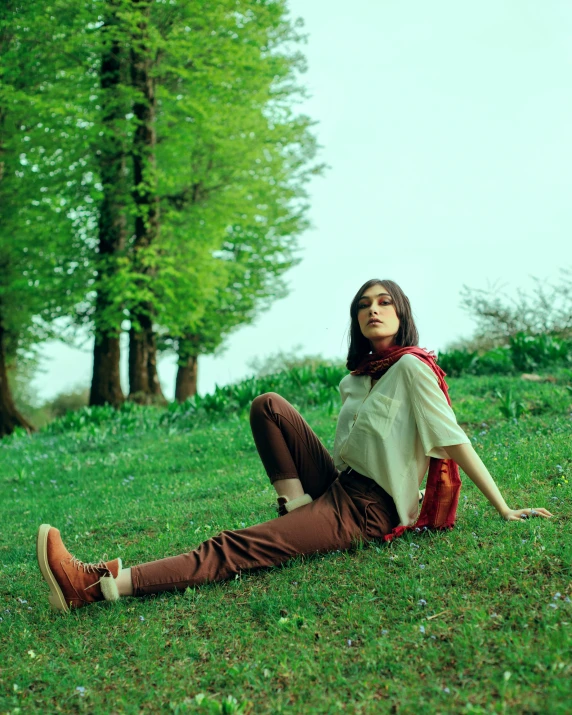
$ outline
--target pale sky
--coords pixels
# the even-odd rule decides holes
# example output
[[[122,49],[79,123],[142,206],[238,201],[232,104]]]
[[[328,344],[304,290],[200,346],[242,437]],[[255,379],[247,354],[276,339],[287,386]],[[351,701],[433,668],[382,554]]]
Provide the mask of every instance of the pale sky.
[[[344,359],[350,300],[363,282],[376,276],[399,282],[411,300],[423,348],[442,350],[450,341],[471,335],[475,326],[459,306],[462,284],[485,288],[499,281],[510,292],[529,288],[531,275],[557,281],[559,268],[572,265],[571,233],[572,223],[572,3],[568,0],[481,0],[474,2],[411,0],[289,0],[292,15],[303,17],[309,38],[305,50],[310,69],[301,79],[312,95],[301,109],[319,122],[315,130],[322,146],[321,159],[330,166],[324,177],[314,179],[310,188],[312,229],[300,237],[302,263],[288,273],[289,297],[271,304],[252,326],[242,328],[227,340],[227,351],[220,357],[204,357],[199,360],[199,393],[250,375],[248,361],[300,345],[302,352]],[[44,371],[34,382],[41,400],[90,382],[92,361],[90,344],[80,351],[54,343],[44,346]],[[166,397],[173,398],[176,369],[174,356],[160,360],[159,373]]]

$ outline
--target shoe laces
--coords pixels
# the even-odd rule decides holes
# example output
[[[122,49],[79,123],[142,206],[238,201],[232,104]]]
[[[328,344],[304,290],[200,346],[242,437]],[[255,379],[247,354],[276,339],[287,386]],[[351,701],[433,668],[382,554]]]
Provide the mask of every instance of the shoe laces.
[[[103,569],[108,572],[109,570],[106,564],[103,560],[97,563],[90,563],[81,561],[74,556],[72,556],[71,563],[74,567],[78,569],[83,569],[87,573],[92,573]]]
[[[83,569],[87,573],[94,573],[102,571],[105,572],[93,583],[85,588],[86,591],[99,584],[104,576],[111,575],[111,573],[104,560],[97,563],[90,562],[90,563],[81,561],[72,555],[71,564],[78,569]],[[104,558],[106,558],[105,554]]]

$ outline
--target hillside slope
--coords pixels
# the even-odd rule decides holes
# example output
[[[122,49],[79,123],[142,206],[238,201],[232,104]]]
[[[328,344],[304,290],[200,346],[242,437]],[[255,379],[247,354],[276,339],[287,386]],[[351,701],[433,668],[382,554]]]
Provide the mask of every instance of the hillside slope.
[[[457,415],[512,507],[546,506],[555,519],[504,523],[465,476],[456,528],[448,533],[409,535],[391,544],[299,559],[289,565],[224,583],[143,600],[125,599],[116,605],[102,604],[64,617],[51,613],[35,561],[35,532],[42,521],[56,525],[79,558],[95,562],[104,555],[121,556],[126,566],[186,551],[224,528],[237,528],[274,517],[274,497],[251,440],[246,410],[235,409],[227,418],[215,412],[172,410],[170,419],[151,408],[128,407],[123,413],[97,412],[76,416],[30,438],[20,435],[0,443],[1,534],[0,539],[0,712],[174,713],[568,713],[572,701],[570,485],[572,481],[570,391],[565,384],[529,384],[512,377],[451,379],[451,395]],[[302,385],[297,396],[305,417],[331,450],[337,413],[332,400],[312,407]],[[503,417],[497,391],[506,396],[509,391],[527,410],[519,420]]]

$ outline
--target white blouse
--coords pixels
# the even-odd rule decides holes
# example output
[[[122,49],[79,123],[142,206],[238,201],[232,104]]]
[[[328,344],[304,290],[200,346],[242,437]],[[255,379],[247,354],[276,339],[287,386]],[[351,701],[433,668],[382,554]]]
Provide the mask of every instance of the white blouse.
[[[350,467],[374,480],[393,497],[402,525],[412,525],[418,517],[418,489],[428,469],[430,457],[446,458],[443,447],[471,442],[464,431],[460,428],[432,369],[412,354],[405,354],[371,388],[371,376],[358,376],[348,375],[342,379],[339,387],[343,403],[338,420],[334,445],[334,463],[340,471]]]

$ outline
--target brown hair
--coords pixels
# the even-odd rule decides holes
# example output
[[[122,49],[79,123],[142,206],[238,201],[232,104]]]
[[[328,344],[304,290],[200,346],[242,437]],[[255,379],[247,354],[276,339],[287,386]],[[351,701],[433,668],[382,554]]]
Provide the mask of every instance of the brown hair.
[[[371,343],[362,333],[357,319],[359,302],[364,292],[374,285],[383,285],[392,298],[400,324],[399,329],[395,337],[395,344],[402,346],[417,346],[419,339],[418,331],[413,318],[409,300],[397,283],[390,280],[371,279],[364,284],[355,295],[350,306],[350,330],[348,344],[348,355],[346,365],[350,371],[357,368],[365,356],[371,352]]]

